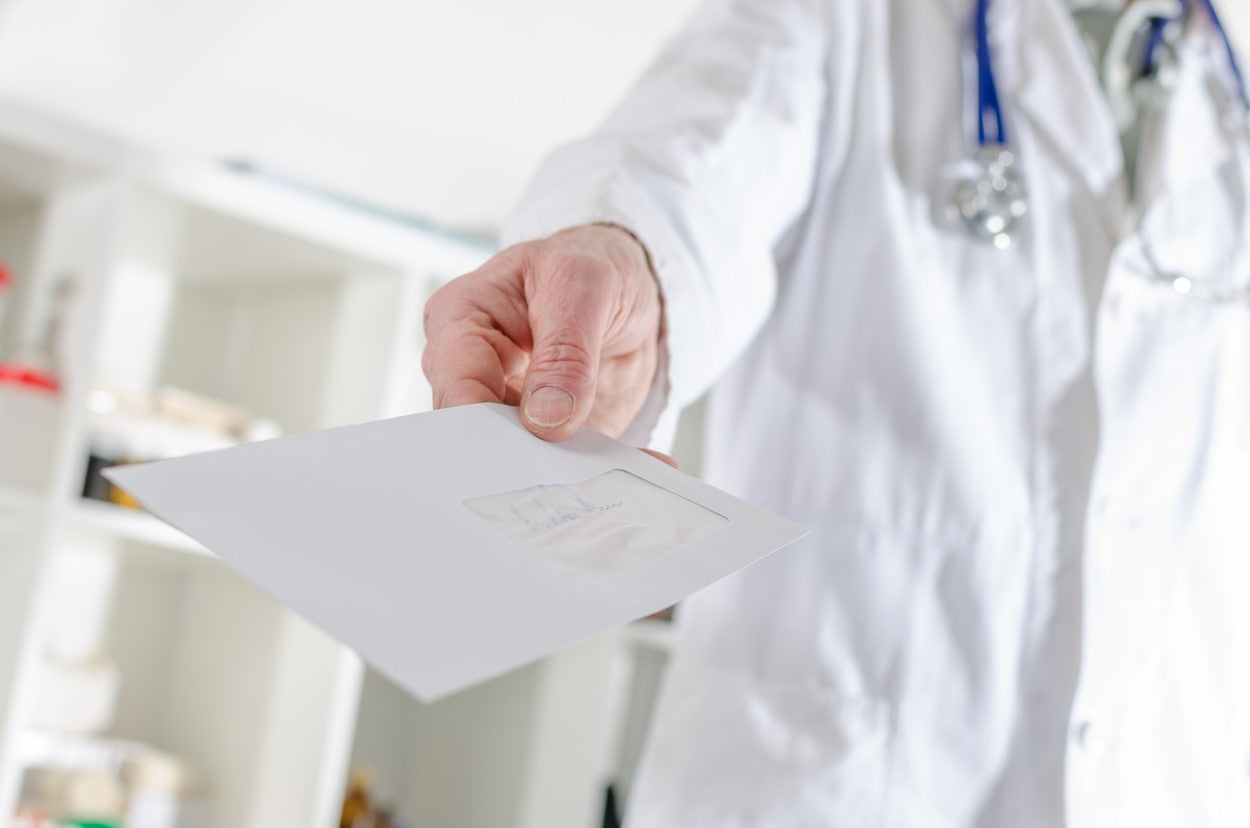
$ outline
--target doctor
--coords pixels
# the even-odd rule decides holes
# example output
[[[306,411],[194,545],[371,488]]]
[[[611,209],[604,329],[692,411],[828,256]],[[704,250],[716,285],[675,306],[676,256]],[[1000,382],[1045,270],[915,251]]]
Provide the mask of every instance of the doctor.
[[[516,245],[440,291],[428,304],[425,367],[440,407],[496,399],[518,404],[533,433],[558,441],[585,424],[643,443],[667,441],[679,410],[716,382],[707,424],[709,481],[816,529],[807,539],[690,599],[629,815],[632,826],[880,826],[984,828],[1250,825],[1250,149],[1243,92],[1208,2],[1191,0],[1180,22],[1151,24],[1147,105],[1140,111],[1136,169],[1127,169],[1114,118],[1077,28],[1061,0],[716,0],[699,11],[597,133],[549,157],[507,228]]]

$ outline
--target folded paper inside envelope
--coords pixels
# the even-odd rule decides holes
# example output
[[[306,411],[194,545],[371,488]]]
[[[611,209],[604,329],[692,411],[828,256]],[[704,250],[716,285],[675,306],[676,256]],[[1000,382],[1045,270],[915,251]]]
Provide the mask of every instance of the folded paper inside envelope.
[[[725,524],[726,518],[624,470],[615,469],[581,483],[546,484],[492,496],[465,500],[464,505],[507,537],[575,579],[588,579],[636,568],[687,543],[704,538]]]
[[[322,431],[154,463],[110,469],[106,474],[152,512],[198,540],[230,566],[355,649],[381,671],[423,700],[432,700],[561,649],[584,638],[662,609],[807,533],[805,529],[730,496],[616,440],[586,429],[564,443],[545,443],[524,430],[513,407],[483,404]]]

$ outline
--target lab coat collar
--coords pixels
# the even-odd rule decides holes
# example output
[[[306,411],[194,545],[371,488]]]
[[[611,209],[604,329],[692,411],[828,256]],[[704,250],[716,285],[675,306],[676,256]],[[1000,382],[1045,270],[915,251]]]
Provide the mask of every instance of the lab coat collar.
[[[996,72],[1006,104],[1009,134],[1019,139],[1021,162],[1028,167],[1031,146],[1050,144],[1054,159],[1067,165],[1085,187],[1103,219],[1110,240],[1119,240],[1127,231],[1128,188],[1123,151],[1100,80],[1069,12],[1059,0],[1041,0],[1024,4],[1007,0],[996,36]]]

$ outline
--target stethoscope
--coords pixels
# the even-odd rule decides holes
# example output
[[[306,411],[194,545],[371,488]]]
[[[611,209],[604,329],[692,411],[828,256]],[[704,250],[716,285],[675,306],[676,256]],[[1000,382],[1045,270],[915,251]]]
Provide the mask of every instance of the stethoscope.
[[[1002,249],[1009,247],[1028,209],[1027,193],[1018,166],[1017,157],[1009,142],[1002,105],[999,98],[988,34],[988,15],[990,0],[977,0],[974,15],[977,105],[976,110],[977,149],[970,172],[959,179],[952,194],[947,214],[975,237]],[[1168,48],[1176,32],[1195,5],[1201,5],[1223,41],[1241,105],[1249,106],[1244,80],[1237,63],[1232,45],[1211,0],[1140,0],[1123,10],[1109,44],[1102,69],[1117,121],[1123,126],[1130,88],[1138,78],[1151,78],[1159,71],[1159,51]],[[1198,280],[1162,269],[1150,250],[1144,254],[1159,279],[1170,281],[1178,292],[1196,295],[1203,292]],[[1145,26],[1147,35],[1142,64],[1136,73],[1130,70],[1127,63],[1132,41]],[[1135,110],[1128,112],[1127,121],[1135,115]]]
[[[1224,45],[1235,93],[1244,105],[1250,106],[1245,84],[1231,42],[1211,0],[1135,0],[1119,12],[1100,67],[1101,77],[1117,127],[1122,133],[1130,129],[1136,120],[1141,95],[1137,87],[1140,80],[1152,80],[1163,86],[1168,84],[1166,62],[1160,59],[1160,53],[1168,53],[1175,58],[1175,44],[1189,15],[1199,5],[1206,14]],[[1143,40],[1139,57],[1133,52],[1135,40]]]
[[[1227,89],[1229,100],[1222,102],[1229,121],[1236,121],[1234,128],[1240,130],[1242,141],[1250,134],[1250,98],[1232,44],[1211,0],[1170,0],[1171,13],[1154,14],[1134,28],[1145,25],[1146,40],[1143,52],[1141,78],[1157,79],[1157,85],[1167,86],[1170,82],[1164,76],[1170,71],[1160,57],[1160,53],[1169,53],[1175,63],[1175,48],[1183,23],[1196,6],[1202,8],[1219,38],[1227,58],[1231,83]],[[1197,276],[1180,268],[1167,266],[1157,253],[1156,246],[1145,223],[1147,217],[1143,213],[1137,224],[1138,245],[1145,267],[1141,275],[1155,283],[1170,287],[1175,294],[1218,302],[1238,302],[1250,300],[1250,283],[1230,283]],[[1121,85],[1120,95],[1132,94],[1132,83]],[[1104,64],[1104,79],[1121,81],[1107,77],[1108,67]]]
[[[1004,250],[1010,245],[1013,234],[1027,211],[1027,196],[1015,155],[1008,143],[1007,132],[994,74],[988,31],[989,0],[977,0],[974,20],[977,98],[976,125],[978,147],[971,172],[959,179],[952,194],[949,212],[952,219],[962,224],[971,235]]]

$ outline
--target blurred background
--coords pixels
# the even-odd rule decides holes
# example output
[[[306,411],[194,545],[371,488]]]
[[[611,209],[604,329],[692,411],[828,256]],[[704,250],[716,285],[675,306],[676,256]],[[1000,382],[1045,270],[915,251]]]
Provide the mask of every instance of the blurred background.
[[[304,826],[499,826],[569,828],[612,825],[628,789],[672,636],[665,620],[644,621],[434,705],[420,705],[330,639],[235,576],[191,540],[144,514],[99,475],[101,468],[427,409],[431,401],[419,367],[421,307],[432,290],[491,255],[504,217],[547,148],[593,129],[695,0],[403,2],[392,0],[0,0],[0,826],[86,825],[137,828]],[[689,472],[700,468],[697,409],[685,422],[674,453]],[[1235,39],[1250,41],[1250,4],[1222,3]]]
[[[688,0],[415,3],[392,0],[0,0],[0,826],[54,826],[517,826],[611,826],[629,784],[672,632],[664,620],[649,619],[434,705],[419,705],[347,650],[237,577],[189,539],[146,515],[98,474],[104,467],[427,409],[430,395],[419,370],[421,308],[431,291],[490,256],[503,218],[548,147],[591,130],[694,3]],[[688,468],[698,469],[696,426],[679,448]]]
[[[0,32],[0,90],[145,143],[217,157],[243,158],[385,205],[488,234],[494,231],[543,153],[557,143],[591,130],[651,57],[661,41],[694,6],[693,0],[641,0],[628,4],[566,0],[466,0],[454,3],[404,2],[397,0],[218,0],[5,0],[8,18]]]

